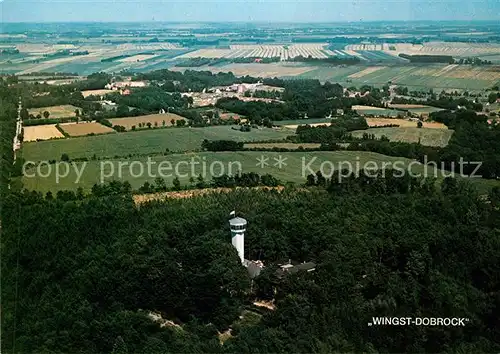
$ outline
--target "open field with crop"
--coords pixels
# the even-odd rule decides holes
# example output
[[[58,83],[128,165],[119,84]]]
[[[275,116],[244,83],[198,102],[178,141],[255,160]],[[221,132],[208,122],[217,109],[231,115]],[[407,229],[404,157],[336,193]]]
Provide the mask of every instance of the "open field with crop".
[[[402,53],[412,55],[449,55],[455,57],[469,57],[487,54],[500,54],[500,45],[496,43],[476,43],[454,42],[447,42],[434,41],[421,44],[402,43],[388,44],[356,44],[346,46],[346,50],[362,51],[363,50],[380,51],[397,56]]]
[[[317,79],[323,82],[328,81],[333,82],[337,82],[346,86],[351,86],[370,85],[380,87],[390,82],[415,89],[451,89],[480,90],[491,87],[500,82],[500,66],[496,65],[479,66],[438,64],[416,65],[405,64],[407,65],[386,65],[375,71],[366,73],[367,66],[358,65],[345,67],[336,66],[329,66],[319,67],[300,74],[300,78]]]
[[[245,145],[244,143],[244,148],[253,149],[271,149],[275,148],[295,150],[300,148],[301,147],[305,149],[314,149],[318,148],[322,145],[318,143],[246,143]]]
[[[43,116],[43,111],[48,111],[50,114],[49,118],[53,118],[55,119],[62,118],[75,117],[76,115],[75,111],[80,108],[70,105],[58,105],[60,106],[55,106],[36,108],[29,109],[29,114],[33,114],[35,116],[39,114]]]
[[[417,114],[426,115],[427,115],[434,112],[440,111],[444,110],[443,109],[435,107],[427,106],[428,107],[416,108],[412,108],[408,109],[409,112]]]
[[[162,153],[168,150],[174,152],[194,151],[200,149],[203,139],[214,140],[231,140],[246,142],[284,139],[288,136],[293,135],[292,131],[266,128],[260,129],[253,129],[249,132],[242,132],[238,130],[234,130],[229,126],[211,126],[213,127],[195,128],[161,129],[150,129],[133,132],[82,137],[78,138],[37,142],[23,144],[23,156],[32,161],[46,161],[54,159],[59,160],[62,153],[66,153],[72,158],[91,158],[95,155],[101,157],[127,156],[131,154],[149,154]]]
[[[416,109],[431,108],[435,108],[430,106],[419,104],[390,104],[389,107],[397,109]]]
[[[447,145],[454,131],[446,129],[420,128],[412,127],[386,127],[382,128],[374,128],[365,130],[361,130],[352,132],[352,136],[360,138],[365,134],[375,135],[378,140],[383,136],[386,136],[391,141],[397,141],[413,143],[419,142],[423,145],[428,146],[432,146],[443,147]]]
[[[140,129],[139,126],[140,123],[146,125],[151,122],[152,127],[172,126],[171,120],[174,120],[174,124],[179,120],[186,120],[185,118],[173,113],[166,113],[164,114],[154,114],[142,116],[110,119],[110,121],[113,125],[117,125],[124,126],[127,130],[131,130],[134,125],[136,129]]]
[[[358,105],[354,105],[353,104],[352,109],[357,111],[360,110],[370,110],[379,111],[383,111],[386,109],[384,108],[374,106]]]
[[[205,58],[250,58],[254,57],[263,58],[280,58],[280,60],[285,61],[300,56],[318,58],[328,58],[332,56],[339,56],[340,54],[327,49],[327,43],[305,43],[301,44],[281,45],[270,45],[266,44],[262,45],[254,44],[246,44],[232,45],[227,49],[202,49],[180,56],[180,58],[196,58],[200,57]]]
[[[117,60],[120,62],[138,62],[152,59],[156,57],[157,57],[157,55],[151,54],[141,54],[143,55],[138,54],[140,55],[135,55],[121,59]]]
[[[71,137],[75,137],[84,136],[91,134],[103,134],[112,133],[116,132],[113,129],[96,122],[82,122],[80,123],[66,123],[60,124],[60,128]]]
[[[348,84],[348,79],[355,83],[357,80],[349,79],[349,75],[359,72],[367,68],[365,67],[357,65],[355,66],[328,66],[314,67],[310,70],[300,75],[300,78],[313,79],[317,79],[323,82],[329,81],[343,83],[347,84],[346,86],[353,86]]]
[[[307,175],[312,172],[306,170],[302,176],[301,168],[303,159],[308,162],[313,161],[311,167],[314,172],[318,170],[323,161],[329,161],[335,164],[351,162],[355,168],[354,162],[359,158],[360,166],[368,161],[373,161],[381,166],[382,162],[391,162],[402,161],[407,165],[411,160],[403,158],[391,157],[369,152],[338,151],[340,152],[289,152],[285,153],[269,152],[211,152],[157,156],[151,158],[156,164],[151,166],[152,176],[145,175],[138,177],[130,176],[137,173],[124,165],[124,161],[129,163],[138,159],[121,159],[106,161],[89,161],[83,173],[81,183],[75,185],[76,177],[74,170],[65,178],[60,179],[60,183],[56,183],[55,172],[47,178],[36,178],[24,177],[23,182],[26,188],[45,192],[51,190],[77,189],[79,186],[89,191],[93,184],[100,182],[102,175],[104,181],[116,180],[129,181],[134,188],[139,188],[145,181],[154,182],[154,175],[158,175],[158,165],[163,161],[168,161],[174,166],[182,161],[190,162],[192,158],[199,163],[194,172],[194,177],[203,172],[202,161],[206,164],[207,175],[203,178],[211,180],[210,165],[215,161],[220,161],[224,167],[225,173],[237,174],[241,165],[241,172],[255,172],[261,174],[269,173],[282,180],[303,183]],[[187,184],[191,173],[191,166],[181,162],[178,167],[179,175],[187,175],[179,177],[182,184]],[[257,165],[258,159],[263,155],[269,157],[270,165],[262,169]],[[286,165],[280,169],[274,165],[274,159],[281,155],[286,158]],[[166,170],[164,174],[168,185],[172,185],[173,177],[166,176]],[[212,171],[218,175],[221,171],[220,165]],[[144,158],[138,160],[146,164],[148,158]],[[417,170],[423,171],[422,165],[417,165]],[[42,167],[42,176],[47,168]],[[173,174],[173,170],[169,172]]]
[[[371,127],[383,126],[390,125],[398,125],[402,128],[410,128],[414,127],[417,128],[417,122],[412,120],[404,119],[382,118],[366,118],[367,124]],[[448,129],[444,124],[436,122],[423,122],[423,128],[445,129],[444,130]]]
[[[403,63],[407,62],[405,59],[389,54],[383,51],[377,50],[356,50],[358,51],[354,51],[359,54],[366,60],[370,62],[387,63]]]
[[[358,114],[363,115],[384,116],[393,117],[404,116],[405,112],[393,109],[389,109],[372,106],[356,105],[355,105],[351,107],[353,108],[351,109],[355,110]]]
[[[28,126],[23,128],[24,130],[24,142],[27,142],[41,140],[47,140],[57,138],[64,138],[64,136],[57,128],[55,124],[49,124],[51,125]]]
[[[294,63],[272,63],[266,64],[251,63],[247,64],[230,64],[222,66],[204,66],[193,68],[189,68],[189,70],[210,71],[213,73],[224,72],[233,72],[234,75],[239,76],[244,76],[249,75],[249,76],[266,78],[273,77],[293,77],[315,70],[317,67]],[[176,71],[185,71],[187,68],[174,67],[169,70]]]
[[[79,186],[88,191],[95,183],[106,182],[113,180],[129,181],[133,188],[138,188],[147,181],[153,184],[155,177],[159,176],[158,167],[162,164],[162,173],[168,186],[172,186],[173,175],[177,165],[180,180],[182,185],[188,185],[192,172],[191,161],[197,162],[194,169],[194,178],[203,173],[204,166],[206,173],[203,179],[210,180],[214,174],[218,175],[222,172],[234,175],[240,171],[244,173],[251,172],[262,174],[268,173],[286,182],[304,183],[308,174],[319,170],[324,162],[323,171],[327,176],[331,172],[331,168],[340,169],[352,167],[352,172],[356,171],[357,166],[373,168],[375,163],[379,168],[387,168],[394,167],[407,169],[409,167],[413,174],[424,176],[443,178],[442,174],[437,172],[432,166],[425,166],[412,160],[398,157],[392,157],[370,152],[338,151],[334,152],[222,152],[214,153],[210,152],[161,156],[154,156],[151,161],[151,174],[145,173],[139,175],[140,169],[137,161],[130,169],[130,163],[137,160],[120,159],[108,161],[90,161],[85,165],[81,179],[76,184],[77,176],[73,168],[68,171],[68,175],[57,182],[55,168],[49,173],[47,165],[40,167],[42,175],[49,174],[47,178],[33,177],[23,177],[22,181],[25,188],[42,192],[64,190],[76,190]],[[471,182],[483,191],[496,185],[500,185],[499,181],[478,179],[470,179]],[[263,155],[269,159],[269,165],[263,168],[257,165],[258,159]],[[285,159],[286,166],[282,165],[281,169],[273,164],[280,156]],[[147,157],[140,160],[147,172]],[[83,167],[83,163],[77,163],[78,170]],[[311,167],[302,169],[303,163]],[[30,169],[29,174],[35,172]]]
[[[364,76],[375,72],[385,68],[384,66],[373,66],[369,67],[360,71],[350,75],[348,77],[352,79],[353,78],[360,78]]]
[[[15,44],[20,53],[5,60],[0,60],[0,73],[15,73],[26,74],[34,72],[74,72],[85,75],[101,71],[116,72],[126,69],[144,69],[155,64],[160,66],[179,55],[191,51],[176,44],[164,42],[160,43],[98,43],[107,37],[100,37],[99,42],[87,43],[76,46],[72,44],[37,44],[33,43]],[[62,50],[89,52],[83,55],[71,55],[58,52]],[[138,39],[131,36],[131,42]],[[110,42],[117,39],[109,38]]]

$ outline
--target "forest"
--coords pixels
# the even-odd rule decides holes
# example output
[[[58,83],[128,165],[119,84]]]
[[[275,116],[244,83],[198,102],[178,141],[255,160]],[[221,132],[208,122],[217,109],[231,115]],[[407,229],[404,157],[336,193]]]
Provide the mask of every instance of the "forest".
[[[308,352],[493,352],[500,350],[499,289],[500,244],[498,230],[500,194],[498,190],[490,195],[490,203],[486,203],[466,184],[448,178],[440,189],[435,189],[433,181],[396,177],[387,172],[386,176],[354,177],[339,182],[312,175],[313,186],[303,189],[287,188],[283,191],[242,190],[189,199],[148,202],[137,208],[128,194],[103,197],[92,196],[78,201],[48,200],[28,192],[11,194],[3,201],[2,274],[2,350],[6,352],[152,353],[193,352],[229,353]],[[247,259],[261,259],[266,266],[253,285],[230,242],[228,213],[234,209],[250,223],[245,238]],[[470,319],[465,327],[400,327],[367,325],[374,316],[408,317],[459,317]],[[274,300],[276,310],[260,312],[253,323],[240,323],[238,318],[256,298]],[[316,271],[277,277],[277,264],[288,260],[316,262]],[[148,310],[159,313],[174,324],[162,328],[147,317]],[[217,335],[232,328],[231,337],[221,345]]]

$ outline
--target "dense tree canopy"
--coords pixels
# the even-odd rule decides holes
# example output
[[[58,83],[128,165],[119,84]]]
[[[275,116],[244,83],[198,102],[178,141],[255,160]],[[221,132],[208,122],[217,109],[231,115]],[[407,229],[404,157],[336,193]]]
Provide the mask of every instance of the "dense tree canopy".
[[[45,200],[30,194],[12,194],[5,202],[3,217],[2,259],[3,351],[44,352],[110,353],[118,347],[134,352],[215,352],[226,353],[259,352],[323,352],[368,351],[391,352],[457,351],[492,352],[500,350],[498,320],[500,279],[496,276],[499,265],[498,210],[478,198],[468,186],[450,180],[442,191],[435,190],[432,183],[409,179],[393,178],[389,172],[386,178],[364,177],[328,182],[309,190],[261,191],[240,191],[191,199],[152,202],[136,207],[128,196],[94,197],[81,201]],[[230,242],[226,212],[235,209],[249,221],[246,239],[246,258],[264,260],[266,270],[251,289],[249,279]],[[266,313],[256,324],[236,327],[232,337],[221,347],[216,336],[237,319],[244,306],[253,296],[274,297],[277,310]],[[408,317],[462,317],[471,320],[465,327],[399,327],[366,325],[375,316]],[[274,264],[287,259],[317,262],[316,272],[292,275],[280,280],[273,276]],[[146,311],[155,311],[182,326],[161,328],[146,317]]]

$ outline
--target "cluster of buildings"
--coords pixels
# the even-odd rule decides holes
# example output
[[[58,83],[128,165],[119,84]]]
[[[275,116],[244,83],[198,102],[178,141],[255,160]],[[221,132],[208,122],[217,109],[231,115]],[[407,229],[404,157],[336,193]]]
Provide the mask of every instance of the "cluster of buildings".
[[[206,91],[209,92],[215,93],[228,92],[233,92],[243,94],[248,91],[252,92],[259,91],[277,91],[281,92],[284,91],[284,88],[265,85],[261,82],[255,83],[237,83],[227,86],[214,87]]]
[[[232,244],[236,249],[242,265],[246,267],[251,278],[254,278],[258,276],[264,267],[264,263],[259,260],[255,261],[245,259],[245,247],[244,238],[247,226],[247,222],[244,218],[238,217],[234,217],[229,220],[231,235],[231,240]],[[277,275],[281,277],[301,271],[311,272],[315,270],[316,264],[312,262],[305,262],[296,264],[292,264],[290,259],[288,263],[280,265],[277,271]],[[234,216],[235,212],[233,212],[229,215]]]
[[[145,81],[131,81],[131,77],[127,80],[123,81],[112,82],[106,85],[105,84],[105,89],[114,91],[118,91],[123,95],[129,95],[130,93],[130,88],[142,88],[148,86],[148,83]]]
[[[201,92],[189,92],[181,94],[186,97],[193,97],[193,107],[199,107],[211,105],[215,105],[218,100],[222,98],[237,98],[242,101],[248,102],[251,101],[276,102],[280,102],[279,100],[266,98],[258,98],[244,95],[248,92],[263,91],[284,91],[284,88],[268,86],[258,82],[259,83],[248,84],[244,83],[240,84],[234,84],[227,86],[214,87],[209,89],[206,89]]]

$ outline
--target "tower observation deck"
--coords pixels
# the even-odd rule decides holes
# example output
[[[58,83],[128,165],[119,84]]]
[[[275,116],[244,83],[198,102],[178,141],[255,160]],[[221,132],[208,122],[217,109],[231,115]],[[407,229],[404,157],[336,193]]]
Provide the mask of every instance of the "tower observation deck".
[[[245,261],[244,256],[244,236],[246,231],[247,221],[240,217],[236,217],[229,220],[232,240],[232,244],[236,249],[243,265]]]

